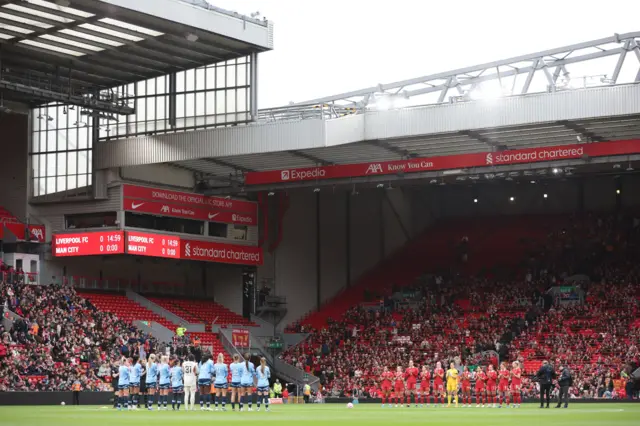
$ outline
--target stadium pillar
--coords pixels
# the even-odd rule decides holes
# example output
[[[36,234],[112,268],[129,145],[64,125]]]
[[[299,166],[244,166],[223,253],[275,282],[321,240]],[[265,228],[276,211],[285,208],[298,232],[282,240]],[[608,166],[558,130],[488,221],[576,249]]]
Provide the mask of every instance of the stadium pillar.
[[[350,287],[351,277],[351,200],[352,194],[346,191],[345,213],[346,217],[345,238],[345,270],[346,288]]]
[[[315,192],[316,198],[316,303],[317,309],[320,309],[321,301],[321,234],[321,219],[320,196],[320,192]]]
[[[382,261],[385,257],[385,243],[386,245],[385,236],[385,231],[384,208],[384,194],[381,194],[379,200],[379,204],[378,208],[379,212],[378,216],[379,218],[379,226],[380,252],[380,256],[379,260]]]
[[[251,121],[257,121],[258,117],[258,53],[250,53],[250,85],[249,89],[250,93],[250,109]]]

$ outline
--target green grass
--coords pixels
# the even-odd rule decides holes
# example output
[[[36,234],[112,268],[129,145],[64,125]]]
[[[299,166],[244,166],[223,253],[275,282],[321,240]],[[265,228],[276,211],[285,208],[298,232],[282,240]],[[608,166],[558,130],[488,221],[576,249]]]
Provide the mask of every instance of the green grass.
[[[84,426],[115,425],[120,426],[149,424],[158,425],[210,425],[214,422],[221,422],[225,425],[285,425],[308,426],[318,425],[347,426],[379,424],[391,426],[395,424],[422,424],[452,426],[464,425],[483,426],[538,426],[546,424],[580,426],[612,425],[619,426],[637,426],[640,418],[640,404],[573,404],[567,409],[540,409],[534,404],[525,404],[521,409],[457,408],[382,408],[378,405],[361,404],[350,410],[341,404],[272,406],[272,412],[178,412],[151,412],[144,410],[133,412],[118,412],[110,408],[84,406],[78,407],[64,406],[24,406],[0,407],[0,425],[5,426]]]

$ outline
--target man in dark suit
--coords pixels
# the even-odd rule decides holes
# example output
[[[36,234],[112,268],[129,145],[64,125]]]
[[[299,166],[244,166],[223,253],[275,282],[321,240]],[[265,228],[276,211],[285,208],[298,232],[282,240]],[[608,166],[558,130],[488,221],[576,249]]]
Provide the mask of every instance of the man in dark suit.
[[[569,394],[569,387],[573,384],[573,380],[571,371],[568,366],[561,367],[561,372],[560,376],[558,380],[559,389],[558,402],[556,408],[561,408],[564,399],[564,408],[568,408]]]
[[[538,381],[540,386],[540,408],[544,408],[544,401],[546,396],[546,408],[549,408],[550,400],[550,395],[552,383],[555,376],[555,372],[549,363],[545,360],[542,364],[539,370],[536,375]]]

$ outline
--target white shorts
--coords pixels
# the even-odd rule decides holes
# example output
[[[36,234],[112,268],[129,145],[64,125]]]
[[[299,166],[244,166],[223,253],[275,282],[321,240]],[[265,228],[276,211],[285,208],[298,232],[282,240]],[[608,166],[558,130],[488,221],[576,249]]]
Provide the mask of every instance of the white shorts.
[[[197,384],[195,382],[191,383],[184,382],[184,388],[186,389],[188,388],[193,391],[195,392],[197,388]]]

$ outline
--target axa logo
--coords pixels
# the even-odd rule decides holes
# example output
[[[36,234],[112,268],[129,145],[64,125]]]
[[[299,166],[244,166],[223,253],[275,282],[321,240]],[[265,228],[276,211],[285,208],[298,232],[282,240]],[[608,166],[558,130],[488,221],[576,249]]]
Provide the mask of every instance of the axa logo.
[[[142,206],[143,204],[144,206],[144,202],[136,204],[135,202],[132,202],[131,207],[134,211],[135,210]]]
[[[290,171],[288,170],[284,170],[282,171],[281,172],[281,180],[289,180],[290,178]]]
[[[382,165],[379,163],[372,163],[374,164],[370,164],[367,169],[365,174],[373,174],[382,173],[383,171]]]
[[[493,157],[492,153],[487,153],[486,158],[485,156],[486,164],[493,164]]]
[[[191,248],[190,243],[186,243],[185,246],[185,256],[187,257],[191,257]]]
[[[44,237],[43,232],[41,228],[32,228],[31,231],[32,236],[36,238],[40,241],[44,241]]]

